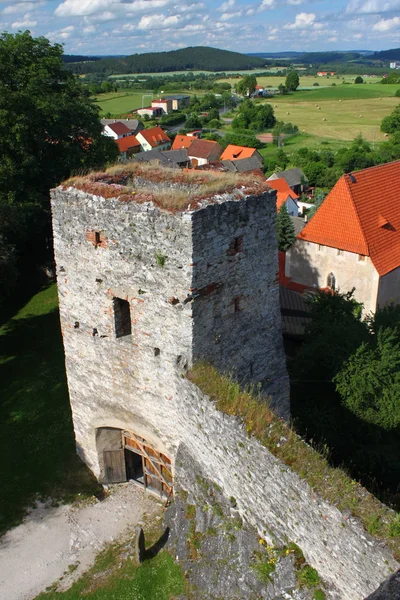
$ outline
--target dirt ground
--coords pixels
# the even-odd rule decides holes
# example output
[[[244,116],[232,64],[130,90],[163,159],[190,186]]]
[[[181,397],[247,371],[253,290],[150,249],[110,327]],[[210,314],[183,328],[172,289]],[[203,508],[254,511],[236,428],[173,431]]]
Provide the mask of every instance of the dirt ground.
[[[100,502],[96,499],[86,503],[55,507],[41,503],[29,513],[22,524],[6,533],[0,540],[0,583],[1,597],[5,600],[31,600],[48,586],[62,577],[71,565],[77,568],[63,579],[63,588],[67,588],[84,572],[93,564],[96,555],[104,545],[126,534],[128,530],[143,522],[145,518],[160,520],[161,505],[155,498],[132,483],[110,486],[110,495]]]

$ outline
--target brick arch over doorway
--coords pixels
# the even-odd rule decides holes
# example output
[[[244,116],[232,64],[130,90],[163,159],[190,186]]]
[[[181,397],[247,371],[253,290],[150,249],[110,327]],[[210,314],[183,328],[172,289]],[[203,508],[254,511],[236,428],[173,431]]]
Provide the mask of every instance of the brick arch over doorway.
[[[131,481],[160,496],[168,498],[172,495],[173,487],[173,480],[171,459],[145,439],[134,432],[111,427],[101,427],[96,429],[96,445],[98,454],[100,470],[100,483],[116,483]]]

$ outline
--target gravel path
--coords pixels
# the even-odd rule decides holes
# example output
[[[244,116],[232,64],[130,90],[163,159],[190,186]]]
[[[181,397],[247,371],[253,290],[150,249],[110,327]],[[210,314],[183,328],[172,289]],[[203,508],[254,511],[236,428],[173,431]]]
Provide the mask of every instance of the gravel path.
[[[110,487],[111,494],[105,500],[79,505],[65,505],[54,508],[41,503],[31,511],[22,524],[6,533],[0,540],[0,597],[5,600],[30,600],[64,575],[70,565],[77,565],[77,569],[63,580],[63,587],[67,587],[93,564],[96,555],[105,543],[110,542],[123,535],[130,528],[142,522],[146,515],[160,520],[160,503],[131,482]]]

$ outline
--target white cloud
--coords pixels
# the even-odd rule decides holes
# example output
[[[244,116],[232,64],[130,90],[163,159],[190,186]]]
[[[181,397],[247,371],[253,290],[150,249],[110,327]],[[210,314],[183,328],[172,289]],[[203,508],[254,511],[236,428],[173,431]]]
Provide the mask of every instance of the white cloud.
[[[350,0],[350,1],[346,9],[346,13],[371,14],[380,13],[400,10],[400,0],[366,0],[368,1],[360,0]]]
[[[82,16],[86,16],[96,14],[110,8],[112,6],[119,4],[118,0],[66,0],[58,6],[55,11],[55,15],[59,17]]]
[[[177,27],[181,21],[181,17],[178,15],[165,16],[164,14],[156,14],[154,15],[147,15],[142,17],[137,25],[138,29],[147,30],[162,29],[166,29],[170,28]]]
[[[383,32],[392,31],[390,30],[396,29],[400,27],[400,17],[394,17],[390,19],[382,19],[375,24],[373,26],[373,30]]]
[[[236,0],[228,0],[219,6],[216,10],[223,13],[227,12],[231,9],[235,7],[236,3]]]
[[[262,0],[261,4],[257,7],[257,12],[262,12],[266,10],[269,10],[274,8],[276,4],[275,0]]]
[[[287,3],[288,5],[297,6],[302,4],[306,1],[304,0],[287,0]]]
[[[313,13],[307,13],[303,12],[296,15],[294,23],[288,24],[284,26],[284,29],[302,29],[310,27],[315,26],[315,21],[316,15]]]
[[[94,33],[96,31],[96,27],[93,25],[88,25],[83,28],[83,32],[87,34],[90,33]]]
[[[31,15],[28,13],[24,15],[23,20],[12,23],[11,26],[12,29],[24,29],[34,27],[37,25],[37,21],[35,21],[31,19]]]
[[[7,6],[2,10],[3,14],[12,14],[20,12],[29,11],[30,11],[41,5],[41,3],[36,4],[32,2],[17,2],[16,4]]]

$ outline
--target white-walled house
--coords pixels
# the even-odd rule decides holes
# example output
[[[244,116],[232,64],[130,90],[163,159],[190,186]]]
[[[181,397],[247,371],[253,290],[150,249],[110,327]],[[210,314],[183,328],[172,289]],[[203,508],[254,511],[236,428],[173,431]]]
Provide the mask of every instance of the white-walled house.
[[[300,213],[299,208],[298,201],[297,203],[298,195],[294,192],[293,192],[284,178],[279,178],[281,179],[268,180],[268,185],[273,189],[277,190],[277,210],[279,211],[282,205],[285,205],[287,209],[289,215],[297,217]]]
[[[171,146],[171,140],[161,127],[157,126],[152,128],[142,130],[136,135],[136,139],[141,143],[142,151],[149,151],[157,147],[160,150],[168,150]]]
[[[116,122],[104,124],[103,133],[105,135],[111,137],[116,140],[132,135],[132,130],[126,125],[120,121],[114,121]]]
[[[346,293],[354,288],[354,297],[364,305],[364,313],[374,312],[378,306],[384,306],[392,302],[400,304],[400,160],[342,176],[313,217],[303,229],[287,253],[285,275],[290,277],[292,281],[312,287],[324,288],[330,287]]]

